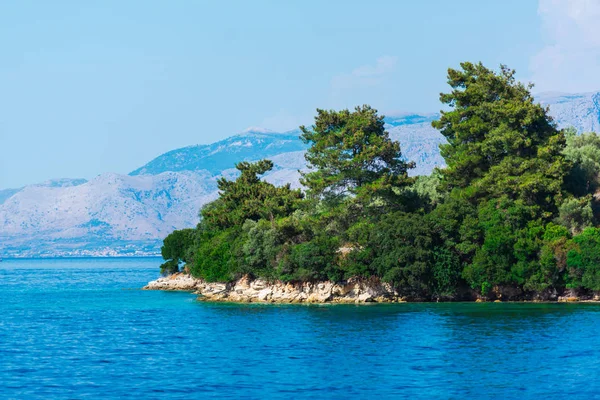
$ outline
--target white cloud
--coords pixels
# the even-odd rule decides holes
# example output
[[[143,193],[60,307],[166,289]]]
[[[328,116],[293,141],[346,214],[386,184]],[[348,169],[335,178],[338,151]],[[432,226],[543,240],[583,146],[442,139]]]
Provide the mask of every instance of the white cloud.
[[[532,75],[532,80],[536,85],[536,91],[556,90],[573,92],[578,91],[591,91],[600,89],[600,0],[539,0],[538,13],[542,19],[544,33],[545,47],[532,57],[530,64]]]
[[[336,91],[359,88],[373,87],[383,82],[386,75],[393,71],[398,61],[398,57],[386,55],[378,58],[376,61],[375,65],[367,65],[361,66],[348,73],[344,73],[333,77],[331,84],[333,90]]]

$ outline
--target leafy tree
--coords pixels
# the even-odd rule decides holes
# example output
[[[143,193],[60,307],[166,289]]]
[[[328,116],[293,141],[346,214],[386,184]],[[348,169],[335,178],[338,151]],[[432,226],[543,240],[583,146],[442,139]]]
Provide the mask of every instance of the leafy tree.
[[[444,200],[444,194],[439,189],[441,178],[441,174],[440,170],[436,168],[430,175],[422,175],[417,177],[412,187],[412,188],[417,194],[421,200],[421,202],[426,204],[433,208],[439,204]]]
[[[248,219],[243,227],[248,237],[242,247],[244,258],[243,265],[244,263],[245,272],[263,278],[277,278],[277,263],[278,255],[282,250],[286,238],[284,233],[276,226],[269,221],[265,220],[253,221]]]
[[[545,228],[543,239],[543,244],[540,251],[539,260],[539,266],[529,278],[523,287],[527,290],[541,292],[550,288],[564,285],[563,276],[567,266],[567,254],[571,246],[571,236],[567,228],[550,222]]]
[[[233,182],[223,177],[217,181],[220,192],[220,197],[201,211],[202,218],[208,226],[215,228],[228,228],[236,226],[241,227],[247,219],[257,221],[262,218],[272,220],[278,217],[287,215],[296,210],[303,196],[301,190],[292,190],[289,184],[281,187],[277,187],[267,182],[262,181],[259,176],[264,174],[273,168],[273,163],[269,160],[262,160],[254,163],[242,162],[235,164],[241,175]]]
[[[550,293],[565,287],[600,291],[600,230],[594,226],[600,214],[596,195],[600,189],[600,139],[595,133],[578,136],[573,129],[558,131],[544,108],[535,102],[530,93],[531,87],[516,82],[513,71],[503,66],[497,73],[480,64],[462,63],[460,69],[447,71],[451,92],[441,95],[442,102],[449,107],[434,124],[448,140],[440,149],[448,166],[426,177],[409,178],[408,171],[414,164],[403,161],[399,143],[390,139],[381,116],[368,105],[351,111],[318,111],[314,126],[301,128],[303,141],[311,146],[305,155],[311,170],[301,176],[309,196],[288,186],[276,187],[260,178],[274,166],[269,160],[237,163],[239,178],[218,180],[220,197],[201,210],[201,220],[196,229],[177,231],[166,237],[162,251],[165,262],[162,267],[164,273],[178,272],[180,263],[185,261],[194,275],[209,281],[230,281],[246,274],[256,277],[288,281],[326,279],[338,281],[352,277],[377,277],[392,284],[404,295],[416,298],[455,299],[467,285],[485,295],[507,286],[537,293]]]
[[[292,245],[287,257],[281,262],[282,274],[283,280],[298,280],[302,281],[322,279],[329,279],[336,280],[340,278],[337,268],[337,263],[339,244],[338,238],[334,236],[329,236],[321,232],[315,236],[309,241]]]
[[[170,275],[179,272],[179,264],[177,261],[173,260],[168,260],[164,263],[160,265],[160,271],[161,275]]]
[[[195,233],[195,229],[184,229],[180,230],[176,230],[167,236],[164,240],[161,249],[161,255],[166,262],[161,265],[161,274],[171,274],[179,272],[179,266],[182,262],[186,263],[190,262],[188,250],[192,245],[194,241]]]
[[[458,255],[451,249],[438,245],[433,249],[432,282],[431,288],[433,296],[437,298],[452,298],[457,294],[457,290],[464,282],[461,278],[462,266]]]
[[[383,216],[371,234],[367,246],[374,253],[371,266],[377,275],[385,281],[392,283],[405,294],[418,297],[425,296],[431,293],[432,278],[432,267],[434,263],[434,242],[429,225],[424,217],[416,213],[411,214],[400,212]]]
[[[538,286],[544,284],[536,273],[539,269],[539,253],[543,244],[544,224],[554,216],[563,200],[563,181],[572,166],[563,153],[566,141],[564,133],[556,128],[546,109],[535,102],[530,92],[531,86],[525,86],[514,79],[514,71],[502,65],[499,72],[491,71],[481,64],[461,63],[461,70],[448,69],[448,82],[452,89],[450,93],[441,94],[440,100],[451,108],[441,112],[441,118],[431,124],[446,137],[447,143],[439,147],[448,167],[441,171],[441,187],[451,195],[433,213],[435,220],[450,220],[451,232],[442,228],[450,249],[458,254],[465,265],[463,276],[471,286],[484,293],[499,285],[524,286],[536,276]],[[443,217],[445,210],[453,211],[454,217]],[[464,205],[469,202],[477,211]]]
[[[572,197],[567,199],[560,205],[557,219],[557,222],[569,229],[572,234],[577,234],[587,227],[593,226],[593,220],[594,218],[591,201],[592,199],[590,195],[580,198],[574,198]]]
[[[206,229],[198,233],[199,238],[196,251],[196,259],[191,268],[192,275],[210,282],[227,282],[239,277],[240,273],[239,259],[238,255],[241,246],[245,238],[240,234],[240,230],[235,228],[231,228],[222,230],[212,231]]]
[[[376,110],[366,105],[357,108],[352,112],[348,110],[336,111],[317,110],[318,114],[312,127],[301,126],[301,137],[304,142],[311,145],[305,156],[311,171],[303,174],[302,182],[313,196],[330,200],[343,198],[348,195],[355,196],[368,202],[375,198],[391,198],[397,193],[393,190],[412,183],[406,172],[415,165],[403,161],[399,143],[390,139],[387,131],[385,131],[383,116],[378,116]]]
[[[439,147],[447,165],[442,171],[443,183],[447,190],[460,189],[461,195],[475,202],[506,196],[512,200],[520,200],[526,205],[538,205],[547,217],[555,208],[560,197],[563,178],[569,168],[562,152],[565,146],[565,135],[556,128],[544,107],[536,103],[530,92],[531,87],[518,82],[514,78],[515,71],[502,66],[498,74],[480,64],[464,62],[460,70],[448,69],[448,82],[452,89],[450,93],[441,94],[440,101],[452,109],[442,111],[440,119],[431,124],[445,136],[448,143]]]
[[[564,153],[567,159],[574,164],[566,180],[566,185],[570,192],[577,196],[584,196],[588,194],[595,194],[600,186],[600,136],[593,132],[584,134],[577,136],[576,131],[572,128],[565,130],[566,139],[567,138]]]
[[[543,234],[543,222],[535,217],[539,214],[536,206],[527,206],[520,200],[515,201],[505,198],[491,200],[482,205],[479,212],[478,223],[483,239],[482,245],[476,249],[472,262],[466,265],[463,275],[472,288],[479,289],[486,284],[493,286],[500,285],[523,285],[536,268],[537,262],[537,255],[541,246],[541,238]]]
[[[591,227],[586,229],[579,235],[573,237],[574,248],[569,251],[567,255],[567,264],[569,271],[568,287],[573,288],[584,288],[596,291],[600,290],[600,229]]]
[[[477,208],[465,199],[457,196],[447,198],[427,215],[427,219],[431,224],[431,228],[444,247],[452,250],[459,258],[461,264],[465,264],[470,263],[474,254],[480,247],[481,237],[483,233],[478,218],[478,212]]]

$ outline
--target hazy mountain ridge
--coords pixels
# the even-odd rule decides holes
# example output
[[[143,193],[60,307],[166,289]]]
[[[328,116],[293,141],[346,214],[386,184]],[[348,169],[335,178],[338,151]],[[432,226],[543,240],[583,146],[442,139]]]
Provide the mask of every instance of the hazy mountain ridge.
[[[215,183],[206,172],[169,173],[132,177],[110,173],[101,175],[82,185],[66,187],[28,186],[9,198],[0,208],[1,242],[5,252],[20,252],[30,255],[36,255],[35,243],[59,241],[80,242],[84,244],[96,241],[118,240],[126,243],[140,241],[153,241],[169,233],[170,229],[181,226],[194,226],[197,212],[201,205],[215,198]]]
[[[550,112],[555,121],[560,128],[571,126],[575,127],[580,133],[585,132],[600,132],[600,90],[599,92],[579,93],[572,94],[558,93],[547,93],[538,95],[536,98],[541,104],[550,106]]]
[[[8,199],[18,192],[24,188],[16,188],[14,189],[4,189],[0,190],[0,205],[1,205]]]
[[[0,252],[5,256],[58,256],[91,255],[102,256],[155,254],[159,251],[161,240],[174,229],[193,226],[198,222],[198,212],[201,206],[217,198],[217,180],[221,175],[214,175],[205,170],[197,171],[162,172],[156,175],[142,175],[134,176],[106,173],[76,186],[30,185],[19,190],[0,205]],[[292,181],[297,188],[299,175],[299,158],[303,156],[303,152],[292,152],[272,157],[276,167],[264,178],[276,185]],[[223,171],[224,176],[233,178],[238,174],[234,168]]]
[[[156,174],[167,171],[188,171],[205,170],[215,175],[219,174],[224,170],[232,167],[236,162],[257,160],[263,158],[268,158],[283,153],[299,151],[308,148],[299,139],[299,131],[280,133],[251,130],[208,145],[196,145],[173,150],[163,154],[154,159],[147,164],[131,172],[130,175]]]
[[[233,164],[243,160],[250,161],[266,158],[273,160],[275,167],[264,179],[276,184],[290,183],[299,188],[299,170],[306,168],[304,152],[307,147],[298,137],[299,131],[276,133],[254,128],[248,131],[208,145],[189,146],[167,152],[127,175],[110,173],[102,174],[89,181],[82,179],[57,179],[18,189],[0,190],[0,255],[8,256],[105,255],[141,255],[156,254],[164,237],[174,229],[194,226],[197,222],[200,207],[217,197],[216,181],[222,175],[232,180],[237,174]],[[440,114],[407,114],[386,117],[386,127],[392,138],[401,141],[403,157],[416,162],[417,166],[410,174],[428,174],[435,166],[444,166],[438,147],[444,140],[440,133],[431,127],[431,122]],[[536,97],[541,103],[549,106],[553,117],[560,127],[573,126],[580,131],[600,131],[600,92],[577,94],[543,94]]]

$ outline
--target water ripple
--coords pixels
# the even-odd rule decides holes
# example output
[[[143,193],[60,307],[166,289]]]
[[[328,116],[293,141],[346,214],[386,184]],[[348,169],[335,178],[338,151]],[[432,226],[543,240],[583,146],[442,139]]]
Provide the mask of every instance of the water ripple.
[[[0,272],[0,398],[130,398],[137,397],[186,399],[204,397],[235,398],[346,397],[369,398],[508,398],[531,399],[545,397],[597,398],[600,364],[600,340],[597,334],[600,307],[592,304],[409,304],[366,306],[317,306],[212,304],[195,302],[192,294],[155,292],[122,289],[137,288],[156,277],[157,260],[130,259],[126,260],[97,260],[5,261]]]

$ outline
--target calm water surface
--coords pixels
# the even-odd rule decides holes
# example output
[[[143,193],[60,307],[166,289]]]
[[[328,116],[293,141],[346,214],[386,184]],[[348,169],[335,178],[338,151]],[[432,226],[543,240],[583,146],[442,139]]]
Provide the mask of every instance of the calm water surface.
[[[199,303],[192,294],[145,291],[137,290],[157,275],[158,259],[82,259],[74,260],[6,260],[0,264],[0,398],[275,398],[507,398],[532,399],[543,398],[600,399],[600,305],[587,304],[414,304],[350,306],[244,305]]]

